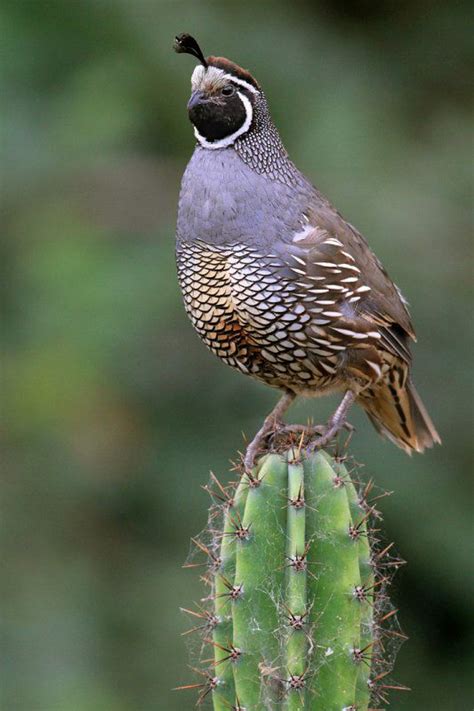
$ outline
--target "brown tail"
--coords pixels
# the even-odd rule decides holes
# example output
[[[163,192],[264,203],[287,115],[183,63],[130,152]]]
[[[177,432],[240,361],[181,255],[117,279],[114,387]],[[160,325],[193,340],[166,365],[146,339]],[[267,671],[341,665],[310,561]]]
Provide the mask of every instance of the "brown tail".
[[[360,397],[359,402],[364,408],[377,431],[410,454],[414,451],[422,452],[436,443],[440,444],[441,440],[412,382],[408,379],[404,388],[388,382],[379,385],[370,395]]]

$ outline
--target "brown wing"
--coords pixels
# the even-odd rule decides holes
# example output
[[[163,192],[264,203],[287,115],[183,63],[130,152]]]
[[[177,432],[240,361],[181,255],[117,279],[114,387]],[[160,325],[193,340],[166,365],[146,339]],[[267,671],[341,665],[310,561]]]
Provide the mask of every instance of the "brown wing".
[[[406,362],[410,363],[409,339],[416,339],[406,304],[399,290],[360,234],[327,204],[316,209],[308,211],[306,226],[298,233],[294,235],[290,250],[295,260],[302,259],[299,271],[296,263],[296,273],[304,279],[318,301],[334,301],[335,311],[342,313],[344,324],[339,327],[355,333],[378,332],[381,346]],[[325,293],[331,295],[331,299],[323,298]]]

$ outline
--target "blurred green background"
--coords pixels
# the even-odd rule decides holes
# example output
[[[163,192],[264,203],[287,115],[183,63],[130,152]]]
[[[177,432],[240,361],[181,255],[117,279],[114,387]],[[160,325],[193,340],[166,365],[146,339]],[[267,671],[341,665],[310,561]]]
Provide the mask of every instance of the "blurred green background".
[[[409,564],[398,576],[392,595],[410,641],[401,650],[394,677],[414,690],[392,698],[392,708],[415,711],[472,709],[468,672],[473,660],[471,470],[472,427],[469,317],[470,160],[469,72],[471,29],[467,2],[345,0],[310,2],[164,2],[157,0],[3,0],[0,18],[2,43],[2,228],[1,232],[3,389],[6,396],[3,465],[1,708],[10,711],[169,711],[193,708],[194,695],[170,689],[192,680],[182,633],[188,623],[177,610],[202,596],[195,572],[180,569],[188,553],[189,537],[205,526],[207,497],[202,490],[210,468],[225,477],[229,460],[242,445],[242,431],[252,435],[277,394],[222,365],[199,343],[183,311],[174,268],[174,224],[180,177],[194,145],[185,110],[193,61],[170,51],[174,35],[185,30],[197,36],[206,53],[226,55],[252,70],[265,88],[274,116],[293,159],[364,234],[409,299],[419,339],[415,352],[415,379],[445,442],[443,447],[411,459],[377,436],[361,412],[351,414],[357,429],[352,452],[379,484],[396,492],[384,505],[386,534]],[[291,418],[325,420],[336,402],[329,398],[295,405]]]

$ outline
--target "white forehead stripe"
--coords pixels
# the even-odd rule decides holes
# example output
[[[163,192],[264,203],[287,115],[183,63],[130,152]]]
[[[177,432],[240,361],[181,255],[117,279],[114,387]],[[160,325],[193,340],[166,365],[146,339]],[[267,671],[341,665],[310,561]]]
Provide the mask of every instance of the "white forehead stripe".
[[[203,78],[206,71],[206,68],[201,65],[197,65],[194,70],[191,77],[191,81],[192,89],[194,90],[198,88]]]
[[[251,125],[253,116],[253,112],[251,103],[247,97],[241,92],[237,91],[237,94],[245,107],[246,117],[244,122],[237,131],[219,140],[213,141],[209,141],[199,133],[196,127],[194,127],[194,132],[195,136],[201,145],[205,148],[214,150],[215,149],[225,148],[234,143],[237,138],[248,131]]]
[[[199,64],[194,70],[191,79],[192,89],[195,90],[200,88],[202,82],[205,81],[211,83],[222,83],[222,85],[228,82],[232,82],[237,85],[241,86],[252,93],[257,95],[259,92],[253,85],[246,81],[231,74],[227,73],[223,70],[216,67],[209,66],[206,68]]]

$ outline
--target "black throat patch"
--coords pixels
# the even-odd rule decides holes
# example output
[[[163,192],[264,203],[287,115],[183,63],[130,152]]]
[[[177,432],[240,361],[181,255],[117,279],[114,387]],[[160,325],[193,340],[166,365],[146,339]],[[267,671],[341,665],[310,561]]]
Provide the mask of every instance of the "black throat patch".
[[[247,112],[241,99],[236,92],[232,96],[228,97],[203,98],[202,100],[192,104],[188,109],[189,117],[191,121],[198,131],[200,135],[210,142],[218,141],[232,135],[241,128],[247,119]]]

